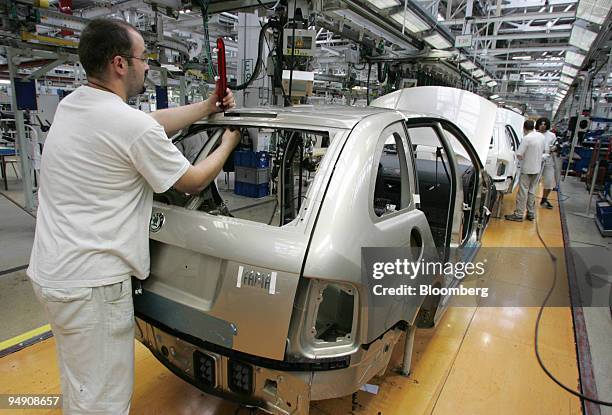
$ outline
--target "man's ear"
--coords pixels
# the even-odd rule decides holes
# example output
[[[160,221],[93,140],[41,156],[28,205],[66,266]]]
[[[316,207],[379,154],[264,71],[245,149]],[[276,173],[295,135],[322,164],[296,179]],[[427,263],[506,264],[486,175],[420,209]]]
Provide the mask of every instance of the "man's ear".
[[[118,73],[123,75],[123,74],[127,73],[127,65],[128,67],[126,60],[121,58],[120,56],[115,56],[111,62],[111,66],[112,70]]]

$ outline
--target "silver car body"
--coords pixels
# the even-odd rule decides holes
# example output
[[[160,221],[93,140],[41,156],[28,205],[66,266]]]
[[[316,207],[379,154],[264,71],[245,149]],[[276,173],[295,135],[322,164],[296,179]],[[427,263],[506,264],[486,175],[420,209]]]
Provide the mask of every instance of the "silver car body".
[[[244,109],[216,115],[198,125],[205,127],[275,128],[326,132],[331,140],[294,219],[280,227],[220,214],[218,210],[208,212],[168,203],[155,202],[151,225],[151,275],[136,288],[134,299],[138,325],[137,336],[170,370],[206,392],[256,406],[274,414],[307,413],[310,401],[349,395],[385,369],[400,334],[419,320],[437,321],[446,306],[441,298],[410,297],[399,308],[390,297],[387,309],[368,308],[373,294],[361,283],[361,247],[442,247],[441,255],[452,261],[450,247],[477,246],[486,223],[487,184],[480,154],[458,127],[443,117],[372,108],[329,107],[295,107],[286,109]],[[448,206],[448,220],[438,242],[433,239],[431,220],[419,204],[419,179],[410,138],[411,130],[424,125],[441,139],[445,161],[453,174],[442,202]],[[379,215],[371,205],[380,162],[372,156],[383,152],[388,133],[403,144],[395,150],[403,166],[400,175],[387,178],[402,181],[402,208]],[[474,162],[472,206],[465,205],[464,184],[458,169],[458,158],[451,149],[451,137],[463,142],[464,155]],[[206,157],[219,137],[212,136],[198,157]],[[335,326],[332,336],[320,330],[321,323]],[[455,282],[439,278],[435,284],[447,286]]]

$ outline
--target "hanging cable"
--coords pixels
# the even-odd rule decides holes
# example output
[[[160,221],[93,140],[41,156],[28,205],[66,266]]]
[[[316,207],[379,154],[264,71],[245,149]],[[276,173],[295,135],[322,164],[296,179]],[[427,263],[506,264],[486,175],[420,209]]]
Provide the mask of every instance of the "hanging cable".
[[[295,35],[295,25],[296,27],[295,17],[297,0],[294,0],[293,7],[293,19],[292,26],[291,59],[291,64],[289,82],[289,92],[288,96],[289,102],[285,102],[285,106],[291,106],[292,87],[293,73],[295,65],[295,42],[296,44]]]
[[[280,2],[280,0],[277,0],[274,6],[271,7],[271,8],[264,5],[261,0],[257,0],[257,1],[261,6],[267,10],[274,11],[276,9]]]
[[[209,0],[196,0],[196,3],[200,6],[202,15],[204,35],[204,42],[205,52],[207,63],[207,73],[209,77],[209,80],[214,81],[216,73],[213,65],[210,46],[210,40],[208,26],[208,14],[207,10],[208,8]]]
[[[370,103],[370,81],[371,71],[372,63],[371,62],[372,61],[368,62],[368,71],[367,75],[366,92],[366,98],[367,104],[369,107]]]
[[[259,34],[258,51],[258,55],[254,70],[249,79],[242,84],[236,86],[233,90],[242,90],[247,88],[259,75],[263,62],[263,47],[265,39],[265,35],[268,28],[270,28],[275,23],[271,20],[262,26]]]

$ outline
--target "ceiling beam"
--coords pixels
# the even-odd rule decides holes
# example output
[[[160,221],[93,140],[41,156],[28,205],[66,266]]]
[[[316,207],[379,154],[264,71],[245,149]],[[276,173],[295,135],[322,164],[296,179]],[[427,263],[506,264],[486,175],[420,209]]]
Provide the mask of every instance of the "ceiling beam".
[[[542,7],[543,2],[540,0],[528,0],[528,1],[512,3],[503,5],[500,7],[504,10],[513,9],[523,9],[531,7]],[[576,0],[550,0],[546,3],[551,6],[557,6],[575,4],[579,2]],[[493,11],[496,7],[492,5],[488,5],[489,6],[484,9]]]
[[[537,12],[510,14],[501,16],[479,17],[472,19],[468,19],[469,22],[477,24],[486,24],[496,22],[510,22],[536,20],[546,20],[566,18],[575,18],[575,11],[570,11],[566,12],[539,13]],[[455,19],[438,22],[438,24],[449,26],[454,26],[463,25],[466,21],[465,17],[459,19]]]
[[[487,53],[490,55],[496,55],[516,53],[522,53],[545,52],[555,52],[566,51],[569,47],[566,45],[559,45],[557,46],[542,46],[522,47],[500,48],[488,51]]]
[[[508,40],[516,40],[535,39],[533,40],[542,39],[565,38],[569,38],[571,31],[565,31],[563,32],[539,33],[524,33],[502,34],[486,36],[478,36],[473,38],[473,41],[485,41]]]

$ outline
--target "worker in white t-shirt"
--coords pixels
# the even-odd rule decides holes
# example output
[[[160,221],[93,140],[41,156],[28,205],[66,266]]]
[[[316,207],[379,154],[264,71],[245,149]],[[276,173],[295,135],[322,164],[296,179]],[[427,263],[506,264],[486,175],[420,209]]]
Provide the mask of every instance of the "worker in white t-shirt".
[[[81,35],[78,52],[89,83],[78,88],[60,102],[47,138],[42,158],[36,232],[28,271],[35,292],[45,309],[56,341],[61,378],[64,414],[129,414],[134,375],[134,312],[132,300],[131,275],[143,280],[148,276],[150,267],[148,229],[154,192],[162,193],[172,187],[190,194],[198,193],[214,179],[239,141],[239,131],[225,130],[220,146],[207,158],[194,166],[180,152],[167,137],[216,111],[218,98],[214,95],[202,102],[147,114],[127,105],[127,99],[143,92],[148,67],[145,43],[137,29],[120,20],[96,19],[87,24]],[[235,105],[230,90],[221,104],[229,109]]]
[[[535,194],[537,190],[542,163],[542,158],[544,151],[544,138],[541,133],[534,131],[534,124],[533,120],[526,120],[524,123],[524,136],[517,151],[517,156],[521,162],[521,168],[519,182],[519,189],[516,201],[516,208],[513,214],[504,216],[508,220],[522,222],[524,218],[525,208],[527,209],[527,219],[532,221],[535,217]]]
[[[539,118],[536,122],[536,130],[543,134],[545,139],[545,144],[543,160],[542,180],[543,194],[540,205],[548,209],[552,209],[553,205],[549,202],[548,198],[552,190],[556,186],[553,160],[551,156],[551,151],[556,140],[556,135],[550,131],[551,124],[549,119],[545,118]]]

